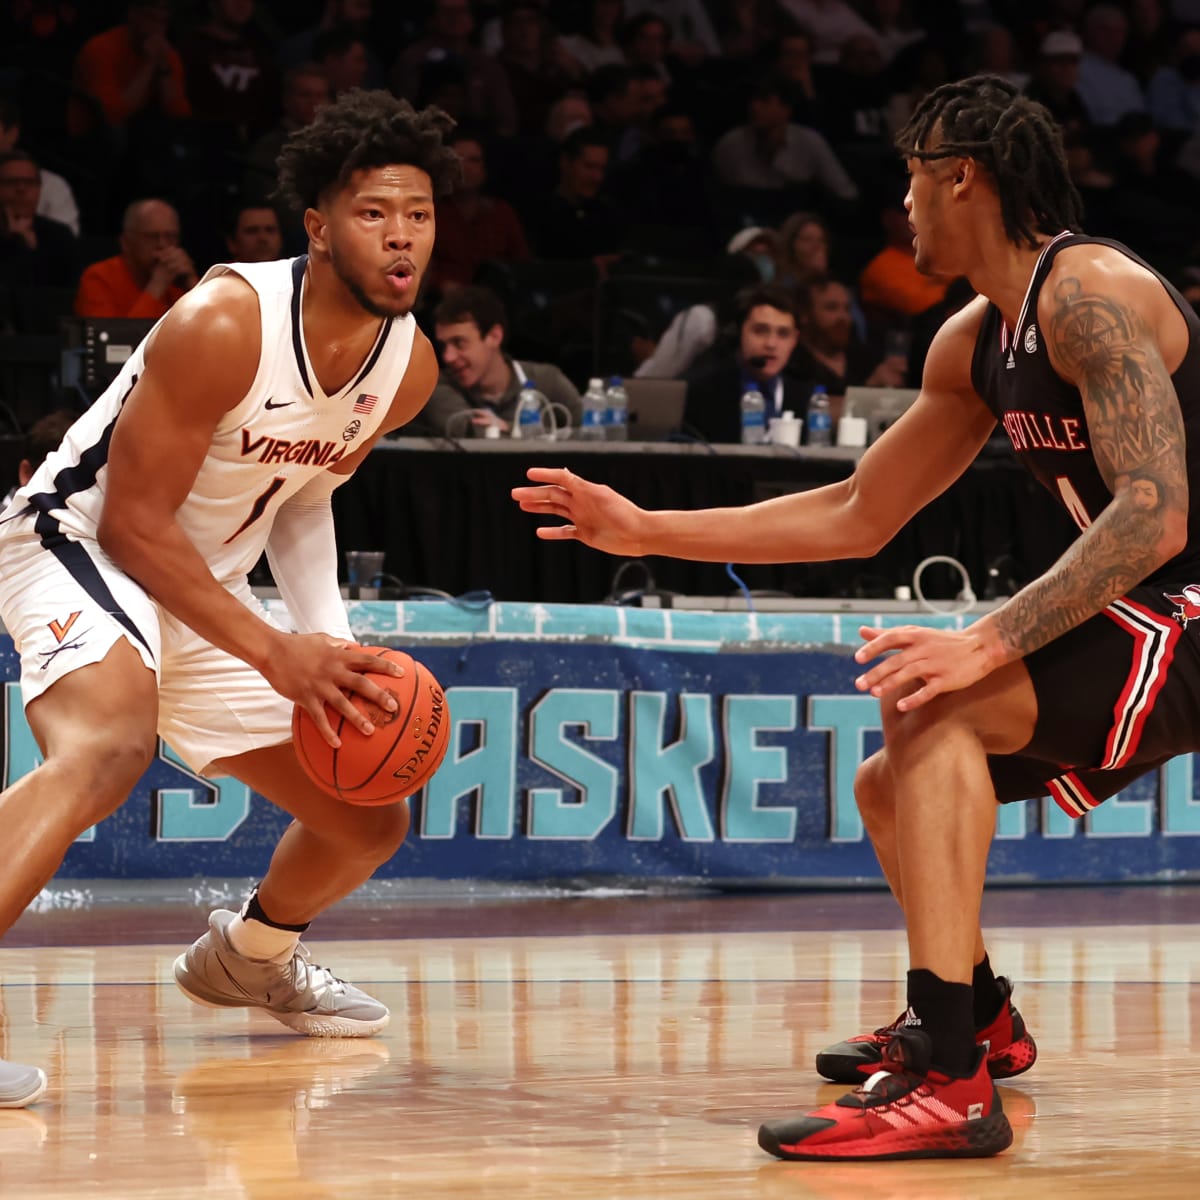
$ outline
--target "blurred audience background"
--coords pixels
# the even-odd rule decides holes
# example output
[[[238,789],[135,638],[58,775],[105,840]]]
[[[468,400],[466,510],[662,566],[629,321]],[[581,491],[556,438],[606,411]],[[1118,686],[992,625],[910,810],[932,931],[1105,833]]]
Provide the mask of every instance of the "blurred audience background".
[[[30,371],[63,318],[157,318],[215,262],[303,253],[302,215],[276,205],[273,163],[285,138],[348,87],[386,87],[417,105],[439,104],[460,123],[453,142],[465,165],[462,189],[439,208],[439,240],[417,317],[432,336],[438,307],[464,288],[486,287],[502,307],[505,360],[554,364],[577,389],[593,374],[665,376],[695,380],[694,398],[710,389],[716,360],[740,383],[747,314],[734,300],[747,287],[770,286],[795,342],[778,378],[794,387],[913,383],[935,323],[970,294],[962,281],[924,279],[915,272],[903,203],[906,183],[891,142],[920,99],[938,84],[982,69],[1005,76],[1047,106],[1061,127],[1091,234],[1118,237],[1194,296],[1200,263],[1200,6],[1180,0],[1112,2],[994,0],[410,0],[12,0],[0,4],[0,336],[10,341],[0,382],[0,412],[31,418],[89,398],[56,371],[31,393]]]

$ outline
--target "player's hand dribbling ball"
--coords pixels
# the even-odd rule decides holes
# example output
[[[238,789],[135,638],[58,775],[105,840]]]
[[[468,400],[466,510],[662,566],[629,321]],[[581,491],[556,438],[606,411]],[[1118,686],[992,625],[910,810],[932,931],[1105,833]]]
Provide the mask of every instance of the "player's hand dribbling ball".
[[[303,769],[319,788],[346,802],[364,805],[394,804],[419,790],[438,769],[448,748],[450,735],[449,711],[441,685],[426,667],[399,650],[380,647],[362,648],[405,667],[401,677],[366,671],[366,677],[397,699],[397,711],[384,711],[358,693],[351,695],[352,704],[372,722],[376,732],[365,736],[340,713],[328,713],[332,727],[342,743],[339,749],[329,746],[306,711],[297,705],[293,717],[293,736],[297,757]]]

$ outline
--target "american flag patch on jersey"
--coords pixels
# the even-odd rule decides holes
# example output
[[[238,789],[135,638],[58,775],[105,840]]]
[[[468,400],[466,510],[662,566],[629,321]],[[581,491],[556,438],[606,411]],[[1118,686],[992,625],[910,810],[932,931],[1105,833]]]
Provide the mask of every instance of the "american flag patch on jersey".
[[[353,412],[357,414],[366,415],[371,413],[377,401],[378,396],[363,393],[359,395],[353,407]]]

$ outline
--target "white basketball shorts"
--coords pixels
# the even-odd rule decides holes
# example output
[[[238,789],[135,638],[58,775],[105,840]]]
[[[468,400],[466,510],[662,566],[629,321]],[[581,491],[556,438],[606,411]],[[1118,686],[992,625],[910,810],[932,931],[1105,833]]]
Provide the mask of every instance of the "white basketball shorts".
[[[35,530],[32,518],[20,516],[4,527],[0,542],[0,616],[20,655],[22,698],[26,706],[68,673],[103,660],[119,638],[129,642],[157,677],[159,691],[158,733],[196,773],[202,773],[216,760],[291,741],[292,703],[274,691],[261,674],[239,659],[207,642],[160,606],[135,582],[115,566],[96,542],[55,537],[43,540]],[[276,626],[244,580],[227,589],[263,619]]]

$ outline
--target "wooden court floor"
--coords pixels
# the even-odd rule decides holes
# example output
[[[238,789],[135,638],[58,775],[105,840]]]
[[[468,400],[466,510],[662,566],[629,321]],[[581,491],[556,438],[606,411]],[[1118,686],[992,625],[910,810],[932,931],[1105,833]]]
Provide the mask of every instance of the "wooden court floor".
[[[0,1054],[45,1066],[52,1088],[35,1110],[0,1113],[0,1199],[100,1197],[116,1200],[322,1200],[346,1197],[584,1197],[598,1200],[869,1197],[914,1200],[1003,1197],[1106,1200],[1196,1196],[1200,1187],[1200,943],[1199,891],[998,893],[987,900],[993,962],[1019,981],[1016,999],[1041,1048],[1033,1071],[1001,1089],[1017,1142],[993,1160],[832,1165],[776,1162],[758,1151],[754,1135],[762,1118],[826,1102],[846,1090],[818,1081],[811,1060],[824,1044],[891,1019],[900,1010],[903,945],[886,897],[787,896],[596,901],[567,898],[495,905],[347,905],[328,918],[328,940],[313,934],[314,958],[379,995],[394,1011],[390,1029],[374,1040],[323,1041],[298,1038],[263,1016],[194,1008],[169,982],[172,959],[203,923],[199,910],[129,908],[26,916],[0,951]]]

